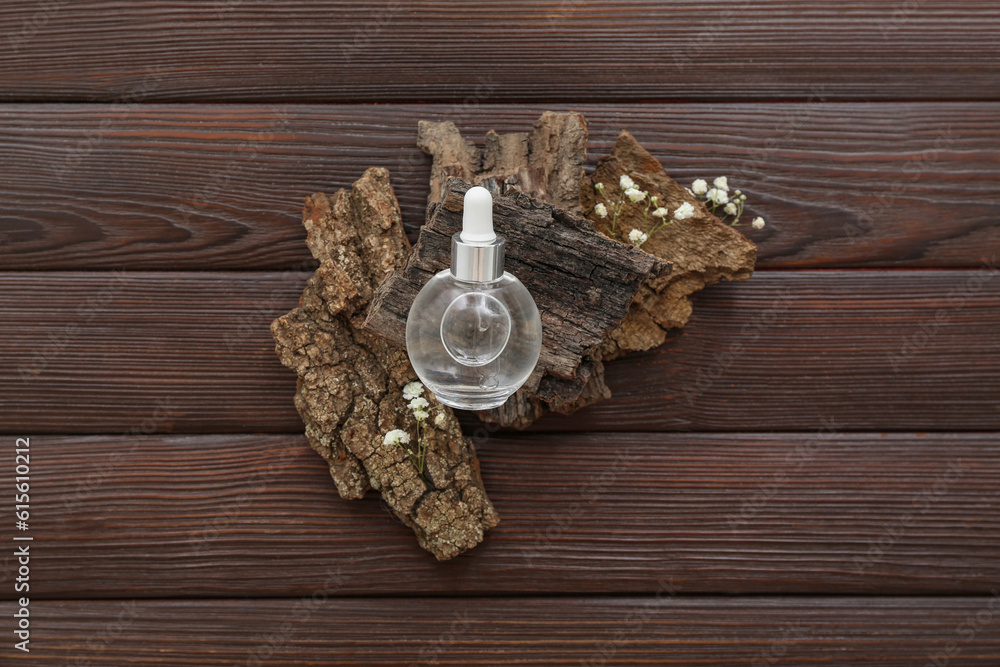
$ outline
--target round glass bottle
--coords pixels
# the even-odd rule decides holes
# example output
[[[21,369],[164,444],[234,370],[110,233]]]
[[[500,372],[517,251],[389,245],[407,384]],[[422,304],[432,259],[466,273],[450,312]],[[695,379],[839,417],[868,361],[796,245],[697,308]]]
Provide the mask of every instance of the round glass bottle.
[[[504,270],[504,239],[495,235],[492,229],[492,196],[484,188],[474,187],[466,194],[463,231],[454,235],[452,267],[437,273],[420,291],[410,309],[406,327],[406,342],[409,358],[420,379],[441,402],[455,408],[481,410],[500,406],[523,385],[535,367],[541,350],[542,334],[540,316],[530,293],[516,277]]]

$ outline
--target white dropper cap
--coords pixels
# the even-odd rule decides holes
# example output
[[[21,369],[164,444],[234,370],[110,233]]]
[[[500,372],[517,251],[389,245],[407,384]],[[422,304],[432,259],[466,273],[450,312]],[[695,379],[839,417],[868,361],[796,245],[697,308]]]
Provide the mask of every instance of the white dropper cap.
[[[490,244],[497,238],[493,228],[493,221],[492,217],[493,207],[492,195],[485,187],[475,186],[468,190],[464,198],[463,227],[460,237],[462,242],[473,244]]]
[[[451,272],[457,280],[472,282],[491,282],[504,275],[505,241],[504,236],[498,236],[493,230],[493,202],[491,193],[485,188],[477,186],[469,189],[464,196],[463,230],[452,235],[452,261]]]

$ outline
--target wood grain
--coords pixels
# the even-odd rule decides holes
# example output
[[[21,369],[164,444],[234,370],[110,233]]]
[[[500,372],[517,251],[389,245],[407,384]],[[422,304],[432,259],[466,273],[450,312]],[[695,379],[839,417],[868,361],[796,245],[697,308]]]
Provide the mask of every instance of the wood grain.
[[[832,425],[839,431],[1000,431],[1000,335],[1000,274],[995,266],[980,270],[761,272],[746,283],[716,285],[698,296],[690,324],[659,350],[608,363],[607,375],[613,398],[568,417],[547,416],[532,428],[573,431],[812,431]],[[301,432],[302,424],[292,403],[295,376],[278,365],[267,324],[296,304],[306,273],[102,273],[0,274],[0,312],[6,313],[0,347],[0,429],[8,433]]]
[[[135,274],[127,272],[40,274],[3,274],[0,278],[0,310],[5,316],[0,368],[0,428],[38,433],[63,430],[128,434],[163,432],[302,432],[303,426],[293,404],[295,374],[280,366],[268,327],[273,319],[296,306],[308,273],[187,273]]]
[[[308,595],[332,567],[346,573],[336,592],[341,595],[656,593],[658,579],[672,577],[686,593],[752,593],[979,594],[1000,586],[1000,442],[995,435],[637,434],[478,436],[483,479],[503,520],[480,547],[444,564],[415,545],[409,530],[373,497],[354,502],[338,498],[325,464],[300,436],[32,437],[32,536],[32,599],[167,597],[288,597]],[[2,561],[4,581],[16,575],[13,557]],[[12,472],[5,469],[2,485],[9,490]]]
[[[178,100],[440,101],[473,104],[482,99],[568,101],[806,99],[820,86],[836,99],[997,99],[1000,87],[996,62],[1000,54],[1000,12],[989,0],[926,0],[914,4],[853,0],[825,6],[803,0],[751,0],[737,4],[716,0],[700,3],[613,0],[597,6],[573,0],[512,0],[502,5],[451,5],[429,1],[325,3],[315,0],[297,0],[280,4],[220,0],[207,4],[186,0],[109,6],[97,0],[52,6],[24,0],[4,3],[3,22],[8,28],[0,53],[3,73],[0,97],[10,101],[143,99]]]
[[[996,629],[1000,598],[865,598],[687,599],[666,594],[656,597],[531,599],[489,598],[457,600],[422,598],[396,600],[328,599],[221,601],[138,600],[95,602],[34,602],[31,611],[39,626],[32,640],[32,665],[96,664],[191,665],[219,664],[278,665],[406,665],[433,664],[463,667],[482,665],[615,665],[776,664],[923,665],[937,656],[953,665],[995,665],[1000,659],[1000,634]],[[0,656],[14,664],[25,658],[5,642]],[[14,606],[5,602],[0,609],[9,618]]]
[[[418,119],[455,120],[465,135],[482,143],[486,130],[526,131],[546,106],[481,105],[470,108],[439,105],[320,106],[318,105],[0,105],[0,163],[6,166],[0,201],[0,267],[10,270],[132,269],[136,270],[275,269],[311,266],[299,217],[305,196],[349,185],[369,166],[388,166],[410,236],[424,220],[430,162],[415,146]],[[760,247],[760,268],[891,266],[932,267],[977,267],[985,250],[1000,248],[1000,141],[996,136],[1000,103],[823,104],[817,101],[799,104],[694,104],[576,105],[590,119],[590,166],[609,150],[620,128],[627,128],[682,182],[724,173],[749,195],[749,215],[764,215],[769,227],[749,234]]]

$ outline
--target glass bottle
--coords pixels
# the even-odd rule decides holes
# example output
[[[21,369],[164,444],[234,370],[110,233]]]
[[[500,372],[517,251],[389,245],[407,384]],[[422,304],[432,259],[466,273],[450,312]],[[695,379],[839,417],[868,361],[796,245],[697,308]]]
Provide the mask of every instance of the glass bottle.
[[[452,237],[452,267],[437,273],[419,292],[409,311],[406,327],[406,346],[410,361],[421,381],[441,402],[454,408],[481,410],[500,406],[523,385],[535,367],[540,353],[542,338],[541,320],[533,298],[521,282],[504,268],[505,240],[494,233],[492,222],[492,196],[487,189],[476,186],[467,191],[464,201],[463,230]]]

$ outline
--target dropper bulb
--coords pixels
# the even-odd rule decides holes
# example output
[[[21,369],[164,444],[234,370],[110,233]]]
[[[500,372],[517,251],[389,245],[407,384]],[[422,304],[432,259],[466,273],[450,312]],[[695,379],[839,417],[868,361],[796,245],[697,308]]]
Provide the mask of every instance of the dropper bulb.
[[[491,243],[497,238],[493,228],[492,214],[493,210],[493,202],[491,193],[485,188],[480,186],[476,186],[469,189],[464,197],[463,228],[460,237],[462,242],[476,244],[486,244]]]

